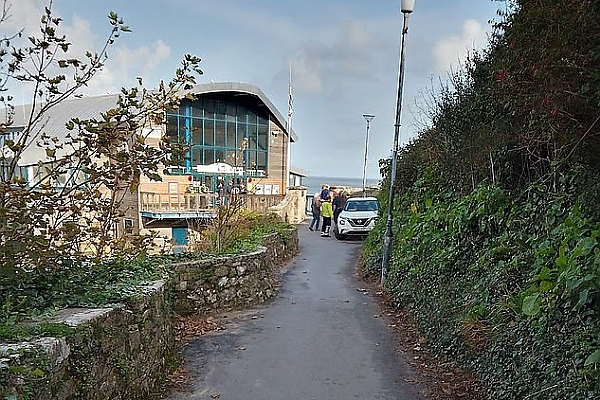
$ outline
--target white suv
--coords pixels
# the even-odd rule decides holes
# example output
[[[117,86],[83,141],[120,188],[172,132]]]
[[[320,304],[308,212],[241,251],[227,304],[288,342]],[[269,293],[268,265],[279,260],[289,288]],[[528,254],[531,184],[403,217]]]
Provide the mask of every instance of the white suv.
[[[364,236],[368,234],[373,228],[379,212],[379,203],[376,197],[355,197],[347,199],[344,208],[340,214],[334,232],[335,236],[338,240],[342,240],[351,235],[359,235]]]

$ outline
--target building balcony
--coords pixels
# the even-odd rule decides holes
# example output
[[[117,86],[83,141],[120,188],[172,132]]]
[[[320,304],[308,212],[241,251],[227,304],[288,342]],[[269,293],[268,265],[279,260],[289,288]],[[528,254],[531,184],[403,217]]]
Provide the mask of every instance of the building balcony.
[[[220,198],[216,193],[193,193],[173,194],[142,191],[140,194],[140,212],[145,224],[160,221],[169,222],[167,221],[200,220],[206,222],[215,217],[216,213],[216,209],[221,203],[226,204],[234,201],[238,203],[242,208],[257,212],[263,213],[267,212],[270,207],[277,205],[281,202],[284,196],[280,195],[271,195],[237,194]]]

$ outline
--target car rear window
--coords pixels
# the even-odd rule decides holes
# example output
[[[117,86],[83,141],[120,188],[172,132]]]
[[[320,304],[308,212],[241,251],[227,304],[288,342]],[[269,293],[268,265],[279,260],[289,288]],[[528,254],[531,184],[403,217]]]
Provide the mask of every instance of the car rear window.
[[[376,200],[367,200],[365,201],[347,201],[345,209],[347,211],[378,211],[379,205]]]

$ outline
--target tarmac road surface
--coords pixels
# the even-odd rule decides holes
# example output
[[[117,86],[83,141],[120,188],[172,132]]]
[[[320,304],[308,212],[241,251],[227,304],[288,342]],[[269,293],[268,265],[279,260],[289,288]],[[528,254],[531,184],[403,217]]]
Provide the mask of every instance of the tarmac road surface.
[[[397,351],[392,335],[376,304],[365,291],[366,286],[355,277],[355,269],[362,241],[358,240],[339,241],[334,238],[321,238],[318,232],[310,232],[305,224],[299,225],[300,253],[290,264],[284,275],[279,295],[273,300],[252,310],[227,316],[226,330],[209,333],[191,342],[185,349],[186,362],[195,375],[192,386],[185,392],[171,394],[168,398],[172,400],[206,399],[235,400],[308,400],[389,399],[416,400],[422,398],[417,387],[410,384],[415,374]]]

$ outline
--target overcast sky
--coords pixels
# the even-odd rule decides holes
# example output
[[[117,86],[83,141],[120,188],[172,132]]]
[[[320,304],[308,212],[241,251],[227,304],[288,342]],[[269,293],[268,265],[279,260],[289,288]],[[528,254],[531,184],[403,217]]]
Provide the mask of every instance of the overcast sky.
[[[99,50],[110,29],[106,19],[112,10],[125,20],[133,32],[122,37],[112,49],[105,69],[87,90],[88,94],[116,93],[122,86],[134,86],[136,76],[143,76],[146,87],[154,87],[160,79],[169,80],[186,52],[201,57],[204,74],[197,83],[234,81],[254,84],[261,88],[283,115],[287,115],[289,68],[291,64],[294,108],[292,125],[299,139],[292,147],[292,164],[317,176],[362,178],[366,132],[365,112],[377,115],[370,125],[369,153],[366,176],[379,179],[378,160],[390,156],[394,129],[402,15],[397,0],[63,0],[54,0],[53,10],[64,19],[62,30],[78,48]],[[496,9],[505,7],[504,2],[489,0],[417,0],[409,20],[401,140],[404,144],[416,135],[426,119],[421,106],[435,82],[446,77],[451,68],[472,49],[485,47],[490,29],[489,20],[496,18]],[[12,4],[11,19],[0,28],[3,33],[19,28],[39,30],[39,17],[47,0],[9,0]]]

